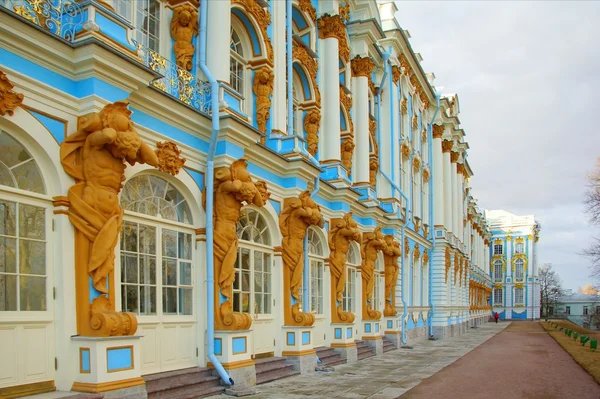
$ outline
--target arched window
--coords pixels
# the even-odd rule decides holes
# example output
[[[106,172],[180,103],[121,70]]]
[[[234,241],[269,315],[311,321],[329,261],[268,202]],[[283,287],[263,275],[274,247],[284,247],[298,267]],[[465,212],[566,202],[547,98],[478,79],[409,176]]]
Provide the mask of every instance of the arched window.
[[[0,202],[0,312],[11,311],[47,311],[47,243],[48,229],[47,220],[50,210],[50,203],[30,194],[46,194],[44,181],[37,164],[25,147],[11,135],[0,129]]]
[[[347,277],[345,287],[343,294],[343,310],[349,312],[356,312],[356,292],[355,292],[358,282],[358,269],[360,266],[360,250],[355,242],[351,243],[348,251],[346,255],[347,273]]]
[[[167,181],[155,175],[139,175],[129,180],[124,187],[120,200],[121,207],[125,210],[125,215],[121,237],[121,290],[123,310],[141,315],[193,315],[193,289],[194,285],[192,265],[194,260],[192,239],[193,231],[190,208],[180,192]]]
[[[245,94],[245,75],[246,61],[244,57],[244,51],[240,37],[237,31],[232,26],[231,30],[230,47],[230,86],[243,97]]]
[[[255,315],[272,313],[272,251],[270,233],[266,221],[262,215],[254,209],[248,208],[242,210],[237,226],[237,235],[239,239],[239,245],[235,268],[235,280],[233,284],[233,309],[237,312],[251,313]]]
[[[325,251],[324,250],[324,244],[316,230],[314,228],[310,228],[307,233],[308,234],[310,271],[310,285],[309,289],[310,295],[311,313],[323,314],[323,301],[324,289],[323,284],[324,262]]]
[[[501,281],[503,277],[503,267],[502,262],[501,260],[498,260],[494,261],[494,280],[496,281],[500,280]]]
[[[522,259],[516,259],[515,262],[515,280],[518,281],[523,281],[524,279],[524,260]]]
[[[384,265],[383,254],[379,251],[375,266],[374,278],[375,280],[373,302],[372,306],[374,310],[384,311],[384,290],[385,286],[384,275]]]

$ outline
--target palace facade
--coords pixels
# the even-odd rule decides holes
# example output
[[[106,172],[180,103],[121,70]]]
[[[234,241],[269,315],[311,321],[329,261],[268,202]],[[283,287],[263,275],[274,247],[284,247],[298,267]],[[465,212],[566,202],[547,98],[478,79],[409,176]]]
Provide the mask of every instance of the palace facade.
[[[539,269],[537,263],[537,244],[541,227],[539,222],[535,220],[534,215],[518,216],[503,210],[486,210],[485,214],[492,233],[490,253],[490,274],[493,284],[492,306],[494,312],[498,312],[501,319],[540,319],[540,290]]]
[[[105,392],[108,397],[153,397],[162,374],[174,382],[178,376],[214,367],[219,377],[202,374],[197,378],[218,393],[218,380],[239,385],[269,381],[268,366],[279,362],[289,372],[312,372],[317,364],[352,362],[420,339],[452,337],[489,318],[491,239],[506,243],[511,232],[495,238],[469,187],[468,145],[459,121],[459,96],[435,91],[433,74],[424,72],[409,42],[409,34],[398,25],[394,1],[238,0],[198,1],[194,0],[3,0],[0,5],[0,265],[0,397],[14,397],[51,390]],[[503,313],[521,314],[512,301],[530,294],[500,295]],[[509,267],[498,282],[506,292],[519,289]],[[532,257],[531,231],[518,233]],[[524,287],[536,273],[533,266],[522,273]],[[501,261],[515,267],[510,254]]]

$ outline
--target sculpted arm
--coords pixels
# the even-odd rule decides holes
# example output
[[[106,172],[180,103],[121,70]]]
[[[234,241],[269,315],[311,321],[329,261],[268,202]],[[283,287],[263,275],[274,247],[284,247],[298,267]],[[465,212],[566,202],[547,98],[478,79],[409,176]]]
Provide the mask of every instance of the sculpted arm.
[[[233,180],[235,181],[226,181],[220,184],[220,189],[225,192],[239,192],[242,187],[242,181],[238,180]]]
[[[147,164],[156,167],[159,165],[158,158],[156,154],[146,143],[142,142],[139,151],[138,149],[137,160],[138,162]]]
[[[98,147],[102,146],[106,144],[110,144],[114,142],[117,136],[116,130],[112,128],[105,128],[100,131],[93,132],[87,137],[87,141],[93,146]]]

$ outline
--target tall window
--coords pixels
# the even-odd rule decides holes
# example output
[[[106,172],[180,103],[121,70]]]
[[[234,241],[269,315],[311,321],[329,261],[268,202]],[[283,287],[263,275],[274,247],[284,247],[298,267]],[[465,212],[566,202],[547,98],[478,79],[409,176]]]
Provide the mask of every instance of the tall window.
[[[514,301],[515,305],[523,305],[524,303],[524,288],[515,288],[514,294],[515,296]]]
[[[147,47],[156,52],[159,52],[160,24],[160,1],[156,0],[115,0],[115,7],[118,14],[132,23],[135,27],[135,38],[137,42]]]
[[[494,244],[494,255],[499,255],[503,254],[503,245],[501,244]]]
[[[569,315],[571,314],[571,308],[570,306],[566,306],[566,314]]]
[[[242,96],[244,95],[244,77],[245,63],[242,45],[239,34],[231,27],[230,50],[230,86]]]
[[[411,302],[412,306],[419,306],[420,290],[419,277],[421,273],[420,266],[420,260],[413,260],[412,277],[412,295]]]
[[[515,260],[515,279],[518,281],[523,281],[524,279],[524,260],[522,259],[519,259]]]
[[[375,280],[372,309],[383,311],[384,307],[383,292],[385,283],[384,280],[384,264],[382,256],[378,256],[375,266],[375,271],[373,277]]]
[[[324,259],[324,245],[316,231],[312,228],[308,230],[309,251],[310,273],[310,285],[309,289],[310,295],[310,309],[312,313],[323,314],[323,294],[324,290],[323,283]]]
[[[347,276],[345,288],[343,295],[343,310],[349,312],[356,312],[356,293],[355,293],[357,282],[357,270],[360,265],[360,258],[357,247],[351,243],[346,257],[347,267]]]
[[[0,311],[47,311],[47,225],[46,220],[50,204],[27,195],[27,191],[45,195],[45,186],[37,164],[26,149],[8,133],[0,130],[0,203]],[[2,189],[6,187],[17,189],[20,195],[16,196],[10,192]]]
[[[500,280],[502,280],[503,276],[503,268],[502,261],[498,260],[494,261],[494,277],[495,281]]]
[[[515,253],[518,254],[523,254],[525,252],[524,249],[524,243],[520,242],[517,242],[515,245]]]
[[[502,305],[503,303],[503,289],[501,288],[497,288],[495,289],[494,290],[494,305]]]
[[[192,271],[193,253],[192,236],[193,232],[190,208],[180,192],[164,179],[153,175],[140,175],[129,180],[125,186],[121,195],[121,206],[126,212],[121,238],[121,284],[122,306],[124,310],[141,315],[169,314],[178,315],[193,315],[193,275]]]
[[[589,314],[588,307],[589,306],[583,306],[583,315],[587,315]]]
[[[243,209],[237,225],[237,235],[240,241],[235,267],[235,280],[233,286],[233,311],[255,314],[272,314],[272,251],[267,223],[260,213],[252,209]]]

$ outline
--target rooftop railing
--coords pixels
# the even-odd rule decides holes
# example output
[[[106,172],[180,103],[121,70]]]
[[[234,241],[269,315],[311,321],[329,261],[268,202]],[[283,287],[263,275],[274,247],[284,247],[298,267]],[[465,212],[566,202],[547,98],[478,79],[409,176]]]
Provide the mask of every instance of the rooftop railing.
[[[71,42],[75,40],[75,34],[81,30],[85,21],[81,6],[76,1],[68,0],[0,0],[0,7],[10,11],[53,34]]]

